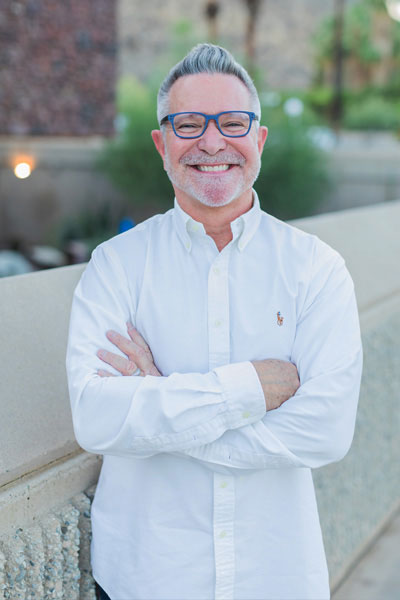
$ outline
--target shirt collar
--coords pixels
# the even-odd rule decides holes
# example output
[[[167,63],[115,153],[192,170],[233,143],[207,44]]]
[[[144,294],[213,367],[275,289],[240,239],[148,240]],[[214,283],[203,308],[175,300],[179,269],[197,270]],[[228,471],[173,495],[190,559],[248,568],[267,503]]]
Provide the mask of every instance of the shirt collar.
[[[256,232],[261,218],[261,211],[258,196],[253,188],[253,205],[251,209],[236,219],[231,223],[231,227],[233,236],[233,240],[237,240],[237,244],[239,251],[243,251]],[[177,232],[187,251],[190,252],[192,247],[192,235],[206,235],[203,224],[195,220],[182,209],[175,196],[174,203],[174,219]]]

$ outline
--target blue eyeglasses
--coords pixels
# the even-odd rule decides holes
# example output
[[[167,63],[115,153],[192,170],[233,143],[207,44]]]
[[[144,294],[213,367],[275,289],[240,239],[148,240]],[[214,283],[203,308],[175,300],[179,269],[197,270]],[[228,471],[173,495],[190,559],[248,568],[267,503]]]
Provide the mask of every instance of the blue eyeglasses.
[[[253,120],[258,120],[257,116],[254,112],[242,111],[225,111],[215,114],[209,115],[199,112],[180,112],[168,115],[161,120],[160,125],[170,122],[175,135],[180,138],[189,139],[193,139],[201,137],[204,133],[210,120],[214,120],[221,134],[227,137],[241,137],[245,136],[249,133]]]

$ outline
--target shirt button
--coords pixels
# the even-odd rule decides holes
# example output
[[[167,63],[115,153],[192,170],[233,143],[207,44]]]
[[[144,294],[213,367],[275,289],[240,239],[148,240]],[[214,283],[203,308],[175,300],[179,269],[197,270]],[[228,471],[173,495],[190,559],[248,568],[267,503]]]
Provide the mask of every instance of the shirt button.
[[[242,417],[245,418],[249,418],[250,416],[250,412],[246,411],[242,413]]]
[[[213,271],[215,275],[219,275],[220,273],[220,269],[218,267],[214,267],[213,270]]]
[[[226,488],[228,485],[229,484],[225,481],[223,482],[221,482],[220,487],[222,488]]]
[[[219,535],[220,538],[222,538],[226,537],[227,533],[226,531],[221,531]]]
[[[222,323],[223,322],[219,319],[218,319],[214,322],[214,326],[216,327],[220,327]]]

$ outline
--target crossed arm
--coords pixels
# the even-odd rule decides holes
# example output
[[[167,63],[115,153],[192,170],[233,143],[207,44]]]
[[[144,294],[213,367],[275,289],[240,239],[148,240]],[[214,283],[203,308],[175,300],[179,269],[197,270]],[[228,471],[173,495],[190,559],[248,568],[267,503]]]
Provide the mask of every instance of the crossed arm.
[[[162,375],[156,367],[151,350],[146,342],[129,321],[127,327],[128,339],[112,329],[105,334],[110,341],[127,357],[102,349],[97,352],[98,357],[118,371],[124,376],[130,376],[140,370],[140,376],[151,375],[161,377]],[[277,359],[267,359],[258,361],[252,361],[264,393],[266,412],[275,409],[295,394],[300,385],[297,369],[292,363]],[[102,377],[109,377],[114,375],[105,369],[99,369],[98,374]]]
[[[341,260],[321,267],[322,284],[314,287],[298,320],[291,355],[294,364],[271,360],[228,364],[207,373],[172,373],[165,378],[161,375],[143,338],[130,326],[127,337],[119,335],[131,311],[130,299],[125,292],[124,275],[118,263],[106,264],[104,257],[97,264],[96,257],[89,265],[75,293],[67,361],[72,412],[76,437],[81,446],[91,452],[145,458],[164,451],[204,462],[216,471],[222,466],[233,470],[293,467],[317,467],[341,459],[348,450],[353,436],[362,364],[362,355],[353,285]],[[111,326],[105,350],[100,353],[100,358],[125,376],[110,377],[105,364],[103,369],[96,354],[104,344],[104,330]],[[138,366],[143,377],[132,377]]]

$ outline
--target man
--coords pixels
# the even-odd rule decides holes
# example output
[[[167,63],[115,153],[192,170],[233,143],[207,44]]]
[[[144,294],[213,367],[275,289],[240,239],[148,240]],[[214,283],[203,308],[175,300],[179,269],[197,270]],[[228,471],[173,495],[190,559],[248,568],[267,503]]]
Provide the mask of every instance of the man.
[[[262,212],[253,187],[268,129],[260,124],[260,104],[253,84],[245,70],[221,47],[201,43],[173,68],[159,89],[158,108],[159,129],[151,133],[175,192],[175,208],[97,247],[76,291],[71,318],[68,365],[72,412],[77,440],[88,451],[105,455],[92,509],[93,536],[92,559],[94,577],[112,600],[177,600],[242,599],[319,600],[329,598],[328,575],[310,469],[341,459],[350,447],[353,434],[361,370],[361,347],[353,285],[342,258],[323,242]]]

